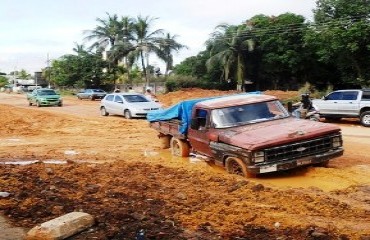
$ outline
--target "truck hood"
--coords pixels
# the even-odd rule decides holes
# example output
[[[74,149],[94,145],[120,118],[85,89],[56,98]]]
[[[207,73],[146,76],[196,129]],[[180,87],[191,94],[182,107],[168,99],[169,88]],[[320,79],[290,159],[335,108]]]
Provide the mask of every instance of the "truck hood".
[[[340,128],[335,125],[313,121],[290,118],[277,120],[261,123],[227,129],[224,129],[218,132],[218,138],[220,142],[222,142],[239,147],[253,150],[280,145],[326,135],[332,133],[340,132]]]

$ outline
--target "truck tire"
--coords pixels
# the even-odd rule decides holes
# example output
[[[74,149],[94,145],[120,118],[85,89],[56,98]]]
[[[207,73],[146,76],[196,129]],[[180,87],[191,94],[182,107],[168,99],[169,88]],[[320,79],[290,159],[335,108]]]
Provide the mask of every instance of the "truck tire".
[[[29,102],[29,106],[32,106],[32,104],[33,103]]]
[[[236,157],[228,157],[226,160],[225,166],[228,173],[239,175],[249,178],[253,178],[257,176],[256,175],[247,171],[247,168],[245,163],[240,159]]]
[[[163,149],[167,149],[170,148],[171,142],[171,136],[167,135],[161,135],[163,136],[159,136],[161,148]]]
[[[172,137],[170,145],[171,149],[171,152],[173,156],[182,157],[188,157],[190,153],[190,147],[188,143],[184,141],[174,137]]]
[[[370,127],[370,111],[367,111],[363,112],[360,116],[360,120],[362,125],[366,127]]]
[[[36,101],[36,105],[37,107],[41,107],[41,105],[39,101]]]

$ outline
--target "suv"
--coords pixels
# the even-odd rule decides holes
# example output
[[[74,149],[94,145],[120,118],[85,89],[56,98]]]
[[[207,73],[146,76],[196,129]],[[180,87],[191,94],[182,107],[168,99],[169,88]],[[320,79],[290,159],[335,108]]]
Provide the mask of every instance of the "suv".
[[[349,90],[339,90],[332,92],[325,96],[321,99],[314,99],[313,104],[318,107],[320,112],[320,116],[329,119],[338,120],[342,118],[359,118],[362,125],[370,128],[370,89],[364,89],[360,90],[356,89],[351,89]]]

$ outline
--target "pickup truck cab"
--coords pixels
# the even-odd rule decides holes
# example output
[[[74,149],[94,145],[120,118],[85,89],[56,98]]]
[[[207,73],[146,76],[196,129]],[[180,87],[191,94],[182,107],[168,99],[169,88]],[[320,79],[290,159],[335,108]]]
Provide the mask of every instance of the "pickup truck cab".
[[[27,99],[29,103],[29,106],[32,106],[34,103],[37,107],[46,106],[62,106],[62,100],[61,96],[52,89],[46,88],[39,88],[41,89],[36,89],[31,92],[32,93],[27,93]]]
[[[320,114],[321,117],[325,117],[327,119],[333,119],[338,120],[341,118],[358,118],[363,126],[370,127],[370,89],[366,89],[360,90],[353,89],[349,90],[339,90],[332,92],[325,96],[321,99],[316,99],[312,100],[313,104],[319,108]]]
[[[327,165],[328,161],[343,154],[341,130],[337,126],[325,123],[293,118],[287,111],[276,97],[259,94],[239,94],[213,98],[184,101],[166,110],[149,112],[147,118],[150,122],[150,126],[158,131],[164,148],[170,147],[173,155],[184,157],[189,156],[190,152],[202,155],[216,164],[225,167],[231,173],[248,176],[290,169],[306,165]]]

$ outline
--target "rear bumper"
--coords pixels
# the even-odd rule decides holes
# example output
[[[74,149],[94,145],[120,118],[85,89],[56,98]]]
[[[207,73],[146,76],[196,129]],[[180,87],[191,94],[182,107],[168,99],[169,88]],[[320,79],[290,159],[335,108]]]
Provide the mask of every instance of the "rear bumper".
[[[337,148],[339,149],[329,151],[324,153],[297,159],[282,162],[278,162],[266,164],[256,165],[247,166],[248,171],[252,173],[257,174],[286,170],[296,168],[302,166],[318,164],[322,163],[334,158],[342,156],[344,151],[343,148]]]

